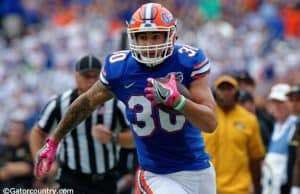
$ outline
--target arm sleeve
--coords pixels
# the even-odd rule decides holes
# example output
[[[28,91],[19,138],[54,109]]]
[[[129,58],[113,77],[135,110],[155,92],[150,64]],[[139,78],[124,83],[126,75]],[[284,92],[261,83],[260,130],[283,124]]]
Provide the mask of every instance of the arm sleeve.
[[[210,64],[208,57],[204,54],[202,50],[198,49],[199,50],[196,50],[194,55],[191,56],[186,53],[183,52],[181,56],[181,63],[183,63],[186,69],[188,77],[187,79],[189,84],[190,83],[197,79],[207,76],[210,72],[211,67]]]
[[[114,92],[115,91],[118,89],[119,81],[122,77],[125,70],[126,63],[127,57],[128,57],[130,52],[126,50],[127,51],[121,51],[115,52],[111,54],[107,55],[106,59],[105,60],[105,65],[104,65],[100,74],[100,79],[101,83],[107,86],[110,90]]]
[[[109,66],[110,66],[108,58],[111,56],[109,55],[108,55],[105,60],[105,64],[102,69],[100,73],[100,82],[104,85],[108,87],[111,87],[110,80],[110,75],[109,77],[110,73]]]
[[[191,71],[190,76],[193,80],[198,79],[198,78],[206,76],[208,73],[209,75],[210,69],[210,64],[208,58],[206,58],[198,64],[194,66],[193,67]]]

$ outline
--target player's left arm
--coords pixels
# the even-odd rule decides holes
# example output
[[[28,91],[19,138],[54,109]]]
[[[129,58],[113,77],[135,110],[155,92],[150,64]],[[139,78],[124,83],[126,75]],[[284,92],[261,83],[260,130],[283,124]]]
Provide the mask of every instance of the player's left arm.
[[[205,77],[204,77],[196,79],[192,82],[191,83],[189,89],[191,97],[192,100],[188,99],[186,99],[187,101],[185,106],[182,112],[190,123],[196,127],[201,129],[203,131],[208,132],[210,133],[214,131],[217,126],[217,118],[215,110],[216,105],[212,94],[208,83]]]
[[[216,109],[216,105],[208,83],[206,77],[210,71],[210,64],[209,60],[202,50],[186,45],[185,45],[178,49],[179,62],[185,66],[187,74],[191,77],[186,77],[189,87],[189,91],[192,99],[188,99],[184,107],[181,111],[186,117],[187,120],[196,127],[201,129],[202,131],[210,133],[214,131],[217,126],[217,118],[215,110]]]

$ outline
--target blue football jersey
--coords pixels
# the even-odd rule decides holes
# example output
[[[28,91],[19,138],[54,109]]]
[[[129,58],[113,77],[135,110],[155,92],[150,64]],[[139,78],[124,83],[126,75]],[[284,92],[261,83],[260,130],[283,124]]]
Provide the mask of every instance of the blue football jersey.
[[[133,133],[138,155],[140,166],[145,170],[162,174],[185,170],[197,170],[209,167],[209,155],[205,152],[205,148],[202,136],[200,130],[194,127],[187,121],[183,115],[174,114],[166,112],[153,105],[145,96],[144,89],[147,85],[147,77],[157,78],[166,77],[171,73],[175,73],[177,79],[188,88],[191,82],[209,73],[210,69],[210,65],[208,60],[201,50],[188,46],[175,45],[175,47],[172,55],[166,59],[163,63],[152,69],[138,63],[131,55],[130,51],[121,51],[113,53],[107,56],[104,68],[101,73],[100,77],[100,81],[108,87],[115,95],[119,99],[125,103],[126,107],[126,115],[131,124],[130,127]]]

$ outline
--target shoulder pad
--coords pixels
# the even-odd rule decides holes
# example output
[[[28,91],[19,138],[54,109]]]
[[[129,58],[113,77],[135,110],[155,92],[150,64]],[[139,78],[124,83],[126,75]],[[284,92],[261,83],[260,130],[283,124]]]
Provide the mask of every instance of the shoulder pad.
[[[106,57],[104,69],[105,72],[107,77],[110,79],[114,79],[121,76],[125,69],[127,60],[130,55],[130,51],[128,50],[123,50],[121,51],[113,52]]]
[[[188,67],[193,67],[201,63],[206,60],[206,56],[204,55],[203,51],[197,48],[187,45],[179,45],[181,46],[177,46],[175,51],[177,52],[177,55],[180,62],[183,66]]]
[[[185,69],[187,73],[188,71],[189,76],[188,80],[191,81],[207,75],[210,71],[210,66],[208,58],[204,55],[203,51],[197,48],[189,46],[190,45],[179,45],[175,47],[175,51],[179,62]]]

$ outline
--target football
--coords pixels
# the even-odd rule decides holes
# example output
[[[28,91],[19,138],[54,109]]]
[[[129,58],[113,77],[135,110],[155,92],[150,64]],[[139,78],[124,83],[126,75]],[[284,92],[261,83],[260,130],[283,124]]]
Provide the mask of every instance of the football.
[[[176,81],[176,86],[178,90],[178,92],[184,96],[188,99],[192,99],[191,98],[188,88],[185,87],[180,81]],[[171,107],[166,106],[162,104],[158,104],[157,107],[165,112],[173,114],[181,114],[180,112],[176,110]],[[164,78],[156,78],[156,80],[162,83],[166,83],[169,79],[169,78],[162,77]]]

